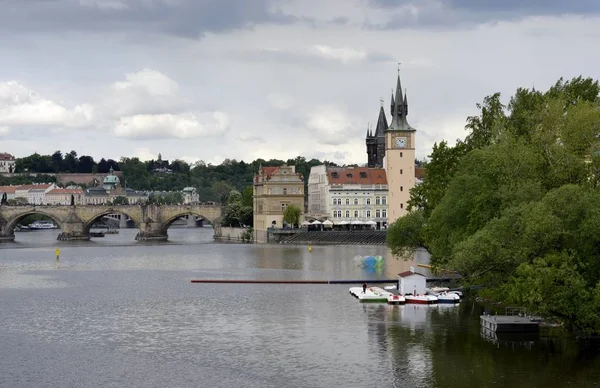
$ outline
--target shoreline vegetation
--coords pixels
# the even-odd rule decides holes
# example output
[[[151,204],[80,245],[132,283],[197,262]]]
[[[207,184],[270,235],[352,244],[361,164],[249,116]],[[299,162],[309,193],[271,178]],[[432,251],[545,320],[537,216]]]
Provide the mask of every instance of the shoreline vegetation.
[[[600,88],[597,80],[579,77],[567,81],[561,79],[546,91],[519,88],[505,106],[499,93],[487,97],[478,105],[479,115],[467,118],[467,136],[452,145],[445,141],[435,144],[425,168],[422,184],[412,188],[408,214],[389,226],[387,238],[388,246],[396,257],[405,257],[419,247],[427,249],[431,255],[431,265],[435,268],[456,270],[461,274],[463,286],[481,286],[476,293],[479,297],[506,305],[516,305],[560,323],[570,332],[583,336],[593,336],[600,333],[600,170]]]

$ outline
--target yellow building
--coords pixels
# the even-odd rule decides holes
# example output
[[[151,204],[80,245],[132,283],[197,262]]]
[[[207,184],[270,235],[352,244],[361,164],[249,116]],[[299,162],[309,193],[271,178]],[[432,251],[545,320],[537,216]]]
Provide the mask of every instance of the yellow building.
[[[287,206],[294,204],[304,213],[304,204],[305,200],[303,176],[295,171],[295,166],[284,165],[280,167],[261,167],[257,175],[254,176],[254,181],[253,185],[254,239],[255,242],[267,242],[267,230],[270,228],[279,228],[283,227],[283,214]]]
[[[386,149],[384,162],[388,183],[389,198],[388,219],[390,224],[407,213],[407,204],[410,198],[410,190],[415,186],[415,150],[416,130],[408,124],[406,117],[408,114],[408,105],[406,93],[402,92],[400,77],[398,73],[395,99],[392,95],[392,120],[388,128],[385,132],[385,145]]]

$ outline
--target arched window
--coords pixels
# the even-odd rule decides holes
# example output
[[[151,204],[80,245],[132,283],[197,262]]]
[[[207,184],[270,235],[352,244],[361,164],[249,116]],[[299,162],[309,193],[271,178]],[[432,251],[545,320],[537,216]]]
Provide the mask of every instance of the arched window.
[[[380,197],[376,197],[376,205],[380,205],[381,203],[381,199]]]
[[[354,217],[357,218],[359,217],[359,212],[360,211],[356,210],[354,212]]]
[[[386,205],[387,203],[387,197],[383,196],[385,197],[382,197],[382,205]]]
[[[375,215],[376,213],[376,218],[380,218],[381,214],[379,209],[377,209]]]

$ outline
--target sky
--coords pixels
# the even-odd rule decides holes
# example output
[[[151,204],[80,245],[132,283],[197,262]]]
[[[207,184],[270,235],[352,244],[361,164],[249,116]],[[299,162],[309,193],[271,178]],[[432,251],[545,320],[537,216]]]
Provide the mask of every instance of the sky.
[[[21,157],[36,153],[77,150],[78,154],[117,159],[124,156],[149,160],[161,154],[163,159],[219,164],[224,160],[287,159],[301,156],[345,164],[366,163],[365,136],[369,123],[376,123],[382,98],[389,118],[390,95],[400,67],[402,86],[407,89],[409,105],[408,123],[417,129],[417,158],[427,158],[435,142],[464,138],[466,117],[477,114],[476,104],[486,96],[500,91],[506,103],[518,87],[546,89],[561,77],[568,79],[579,75],[600,79],[600,28],[600,1],[588,0],[278,0],[2,0],[0,24],[0,150]]]

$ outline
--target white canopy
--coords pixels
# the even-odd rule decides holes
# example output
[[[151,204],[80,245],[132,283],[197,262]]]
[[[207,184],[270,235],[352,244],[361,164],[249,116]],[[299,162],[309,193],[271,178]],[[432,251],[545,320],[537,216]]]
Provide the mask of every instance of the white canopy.
[[[346,225],[350,222],[343,220],[345,221],[336,221],[335,224],[340,225]]]
[[[314,225],[319,225],[323,223],[319,222],[321,221],[315,220],[310,223]]]
[[[376,225],[378,224],[374,221],[372,220],[367,221],[365,224],[370,225]]]
[[[306,226],[312,224],[308,221],[306,220],[301,223],[302,226]]]
[[[362,225],[363,223],[364,222],[357,220],[355,220],[350,223],[353,225]]]
[[[333,222],[329,220],[325,220],[322,224],[326,226],[332,226],[333,224]]]

